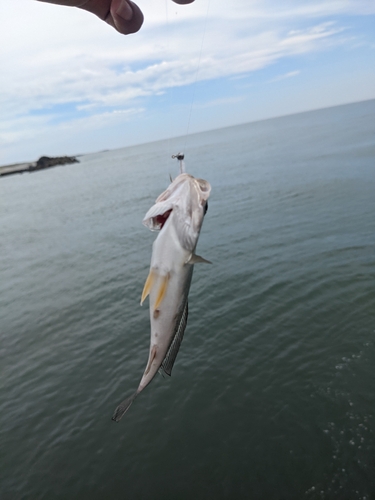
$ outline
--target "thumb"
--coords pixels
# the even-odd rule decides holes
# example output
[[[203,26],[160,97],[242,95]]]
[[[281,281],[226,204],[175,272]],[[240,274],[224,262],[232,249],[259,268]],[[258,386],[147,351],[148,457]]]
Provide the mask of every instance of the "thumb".
[[[110,11],[105,21],[112,26],[119,32],[123,34],[129,34],[137,32],[142,26],[144,18],[141,10],[135,3],[130,0],[112,0],[111,4]]]

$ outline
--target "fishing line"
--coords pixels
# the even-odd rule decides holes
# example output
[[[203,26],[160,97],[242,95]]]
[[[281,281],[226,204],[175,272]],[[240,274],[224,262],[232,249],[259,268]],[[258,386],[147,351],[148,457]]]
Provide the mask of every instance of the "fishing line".
[[[207,27],[208,13],[209,15],[210,0],[207,0],[207,9],[204,24],[203,33],[200,50],[199,55],[197,68],[194,82],[193,87],[193,92],[191,104],[188,117],[187,129],[186,131],[184,145],[184,150],[185,150],[190,127],[191,117],[195,99],[196,88],[201,62],[202,54]]]
[[[168,96],[167,97],[168,119],[168,122],[167,129],[168,127],[167,155],[170,156],[170,143],[172,132],[172,124],[171,101],[171,94],[173,90],[173,87],[171,87],[169,92],[167,92]],[[170,52],[170,27],[169,18],[168,1],[170,0],[165,0],[166,25],[166,42],[167,52]]]
[[[204,42],[207,28],[208,14],[209,16],[210,1],[212,0],[207,0],[207,8],[204,22],[203,33],[199,53],[198,62],[192,89],[192,96],[189,110],[188,115],[187,125],[185,134],[183,150],[187,149],[186,148],[187,140],[189,135],[192,113],[194,105],[196,92],[196,88],[200,69],[203,50]],[[168,146],[168,151],[170,147],[170,140],[172,133],[172,123],[171,100],[172,96],[171,95],[173,91],[173,87],[172,85],[168,93],[169,123]],[[166,6],[166,17],[167,39],[167,45],[170,50],[170,23],[168,5],[168,1],[171,0],[166,0],[165,4]],[[176,159],[177,155],[176,155],[171,156]],[[181,164],[180,162],[180,168],[183,168]]]

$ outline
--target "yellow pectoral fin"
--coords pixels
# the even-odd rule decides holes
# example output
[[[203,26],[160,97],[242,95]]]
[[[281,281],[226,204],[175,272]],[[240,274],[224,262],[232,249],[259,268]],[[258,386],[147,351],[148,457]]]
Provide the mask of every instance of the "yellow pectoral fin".
[[[160,277],[161,282],[158,291],[155,303],[153,307],[154,310],[158,309],[165,296],[168,286],[169,279],[170,277],[168,273],[166,276],[164,276]]]
[[[152,287],[155,281],[155,272],[152,270],[150,270],[149,274],[146,280],[142,294],[141,301],[141,306],[148,295],[149,295]]]

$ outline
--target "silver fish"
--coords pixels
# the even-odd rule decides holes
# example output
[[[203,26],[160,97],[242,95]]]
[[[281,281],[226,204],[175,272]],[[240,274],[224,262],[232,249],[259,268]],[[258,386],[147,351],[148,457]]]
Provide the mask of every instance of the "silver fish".
[[[204,216],[207,209],[207,202],[212,186],[205,180],[196,178],[186,173],[181,173],[157,199],[145,216],[143,224],[153,231],[160,231],[153,245],[150,270],[142,293],[141,304],[149,295],[151,332],[150,350],[147,365],[137,390],[117,407],[112,417],[114,421],[119,421],[137,396],[151,381],[159,370],[170,376],[186,328],[188,313],[188,296],[193,270],[193,264],[201,262],[210,262],[195,254],[195,251]]]

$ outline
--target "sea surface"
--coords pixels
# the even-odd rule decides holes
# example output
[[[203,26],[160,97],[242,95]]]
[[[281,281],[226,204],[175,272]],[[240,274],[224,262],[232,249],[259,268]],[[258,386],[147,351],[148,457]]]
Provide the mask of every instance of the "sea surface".
[[[154,234],[142,225],[143,215],[178,172],[178,163],[169,157],[184,146],[186,138],[164,141],[82,156],[79,163],[0,179],[0,309],[1,391],[0,396],[1,500],[108,499],[145,500],[214,500],[375,499],[375,104],[375,100],[237,126],[189,136],[185,147],[187,172],[210,181],[212,192],[197,251],[213,265],[196,265],[190,294],[188,327],[170,379],[158,375],[117,425],[110,420],[116,405],[136,389],[147,362],[149,343],[148,303],[140,307],[140,296],[148,271]]]

